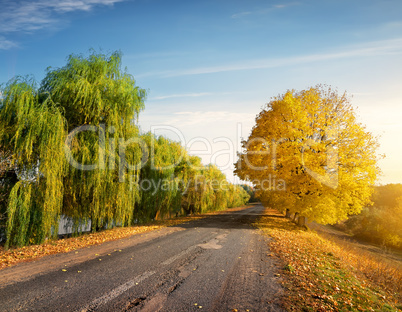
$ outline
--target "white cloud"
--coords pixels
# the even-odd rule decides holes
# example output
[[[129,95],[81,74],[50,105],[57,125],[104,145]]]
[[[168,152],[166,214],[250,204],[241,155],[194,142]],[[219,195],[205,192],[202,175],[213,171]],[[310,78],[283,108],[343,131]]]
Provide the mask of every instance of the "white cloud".
[[[402,27],[402,21],[390,21],[392,22],[388,22],[382,25],[383,30],[388,31],[396,30],[400,30]]]
[[[271,7],[260,9],[253,11],[245,11],[233,14],[233,15],[230,17],[235,19],[240,18],[247,16],[254,15],[263,15],[271,12],[275,10],[281,9],[300,4],[297,2],[291,2],[293,3],[282,4],[272,5]]]
[[[249,11],[244,11],[246,12],[240,12],[232,15],[231,18],[241,18],[241,17],[253,14],[253,13]]]
[[[0,36],[0,50],[5,50],[15,47],[19,46],[14,42],[9,40],[4,37]]]
[[[300,56],[295,56],[283,58],[257,59],[249,60],[243,60],[237,63],[217,66],[189,68],[189,69],[164,71],[160,72],[151,72],[137,75],[137,79],[139,77],[158,76],[163,78],[193,75],[217,73],[224,72],[245,70],[262,69],[281,67],[314,62],[340,59],[358,57],[398,54],[402,54],[402,38],[398,38],[396,39],[386,40],[366,43],[359,46],[355,46],[336,52],[325,53]]]
[[[274,5],[273,7],[279,9],[285,8],[291,5],[289,4],[282,4],[278,5]]]
[[[1,4],[0,19],[0,34],[6,35],[12,33],[31,33],[35,31],[49,27],[57,23],[59,17],[62,14],[75,11],[91,11],[94,7],[102,5],[111,5],[125,0],[48,0],[26,1],[14,1],[6,0]],[[0,37],[0,49],[9,49],[17,45],[4,37]]]

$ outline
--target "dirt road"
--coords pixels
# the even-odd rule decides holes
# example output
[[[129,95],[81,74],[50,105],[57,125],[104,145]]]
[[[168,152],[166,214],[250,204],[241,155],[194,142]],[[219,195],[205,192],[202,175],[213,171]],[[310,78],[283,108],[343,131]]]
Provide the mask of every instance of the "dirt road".
[[[279,302],[282,291],[276,272],[277,268],[274,257],[269,257],[270,252],[266,241],[249,223],[264,211],[260,204],[246,209],[212,216],[185,224],[96,246],[65,254],[46,257],[30,263],[25,263],[0,271],[0,311],[196,311],[273,311],[280,311]]]

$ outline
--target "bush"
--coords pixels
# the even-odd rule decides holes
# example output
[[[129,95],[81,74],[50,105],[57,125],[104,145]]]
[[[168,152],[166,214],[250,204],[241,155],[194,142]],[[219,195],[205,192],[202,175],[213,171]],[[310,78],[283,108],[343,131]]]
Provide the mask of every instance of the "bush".
[[[387,247],[402,249],[402,184],[388,184],[388,185],[376,187],[372,198],[373,206],[364,208],[361,214],[352,217],[343,224],[344,228],[353,235],[358,238]]]

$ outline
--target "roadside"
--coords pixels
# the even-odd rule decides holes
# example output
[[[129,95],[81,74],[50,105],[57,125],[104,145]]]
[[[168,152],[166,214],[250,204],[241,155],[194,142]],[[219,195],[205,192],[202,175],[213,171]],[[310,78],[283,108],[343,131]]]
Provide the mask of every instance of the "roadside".
[[[286,311],[401,311],[402,307],[401,295],[402,273],[398,268],[388,269],[379,262],[374,262],[367,258],[366,254],[352,253],[342,245],[329,238],[299,227],[276,210],[266,208],[264,215],[255,222],[256,226],[262,230],[264,234],[272,238],[270,245],[274,253],[282,261],[282,269],[281,273],[284,280],[283,284],[285,291],[283,302]],[[376,274],[382,276],[383,280],[377,280],[369,277],[356,265],[360,262],[378,266]],[[386,285],[383,283],[386,278]]]
[[[5,250],[3,246],[0,246],[0,270],[18,264],[18,263],[32,261],[42,257],[46,256],[74,251],[90,246],[102,244],[106,242],[113,241],[139,234],[147,233],[152,231],[159,230],[163,228],[180,224],[201,218],[201,215],[197,216],[197,215],[161,221],[157,221],[147,224],[128,227],[119,227],[95,233],[87,233],[76,237],[54,240],[50,240],[46,243],[39,245],[33,245],[16,248],[10,248],[9,250]]]
[[[395,262],[395,264],[400,265],[402,270],[402,252],[388,248],[383,248],[380,246],[360,240],[354,238],[348,234],[344,232],[329,225],[322,225],[312,222],[308,223],[309,228],[315,231],[322,236],[330,238],[341,244],[347,245],[349,248],[360,249],[366,252],[373,257],[377,257],[381,258],[385,261]]]

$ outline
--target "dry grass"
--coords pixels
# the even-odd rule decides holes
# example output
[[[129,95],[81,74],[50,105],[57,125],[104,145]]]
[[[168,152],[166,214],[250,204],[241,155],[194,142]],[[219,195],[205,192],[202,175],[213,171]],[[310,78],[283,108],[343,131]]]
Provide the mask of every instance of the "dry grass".
[[[314,232],[300,228],[275,210],[267,209],[266,216],[261,217],[255,224],[267,235],[273,238],[271,242],[271,248],[283,262],[283,275],[286,294],[283,302],[286,310],[291,311],[400,311],[402,305],[394,286],[401,284],[402,280],[396,275],[394,270],[381,266],[379,273],[386,275],[381,282],[376,282],[375,278],[369,279],[359,268],[365,267],[369,274],[370,268],[378,270],[378,262],[374,262],[365,255],[357,253],[352,253],[346,248],[327,238],[321,236]],[[393,287],[383,287],[384,281],[392,281]],[[373,276],[377,276],[376,272]]]
[[[394,260],[387,259],[387,253],[377,254],[358,247],[350,242],[325,233],[320,233],[318,234],[333,242],[340,247],[337,252],[337,254],[343,262],[348,264],[351,269],[361,274],[366,278],[374,285],[391,293],[396,294],[398,301],[402,302],[402,264]]]

